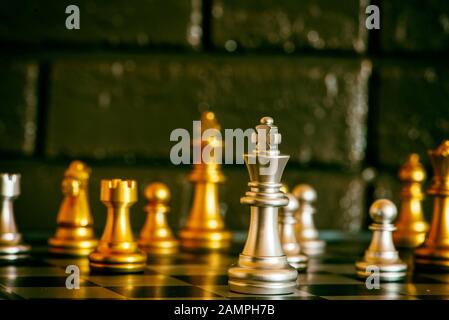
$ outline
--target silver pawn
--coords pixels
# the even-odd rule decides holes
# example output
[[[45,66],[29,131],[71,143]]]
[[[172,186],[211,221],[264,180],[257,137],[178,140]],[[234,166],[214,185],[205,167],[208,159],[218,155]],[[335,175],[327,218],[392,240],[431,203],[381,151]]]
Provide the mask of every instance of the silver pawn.
[[[369,248],[365,251],[364,260],[356,262],[357,275],[361,278],[366,278],[371,275],[377,270],[379,273],[379,279],[385,281],[395,281],[403,279],[406,275],[407,265],[401,261],[392,239],[392,232],[396,229],[393,222],[397,215],[397,210],[395,205],[390,201],[385,199],[381,199],[374,202],[371,206],[369,212],[370,216],[373,222],[368,229],[373,230],[372,239]]]
[[[27,258],[31,247],[22,243],[22,236],[18,232],[15,221],[13,207],[13,202],[20,194],[20,174],[14,174],[2,173],[0,176],[0,191],[1,201],[0,224],[0,260],[7,261],[13,261],[25,258]]]
[[[314,223],[313,216],[316,211],[313,204],[317,198],[317,194],[314,188],[307,184],[298,184],[293,190],[293,195],[298,199],[299,205],[296,215],[297,222],[296,227],[296,236],[301,246],[302,251],[308,256],[315,256],[323,254],[325,251],[326,243],[322,240],[319,239],[319,235]]]
[[[295,213],[297,210],[299,205],[297,200],[291,193],[287,192],[286,188],[281,188],[281,189],[289,199],[288,205],[280,209],[279,226],[280,234],[280,238],[281,244],[285,254],[287,255],[287,260],[289,263],[291,265],[299,271],[304,271],[307,269],[308,257],[305,255],[301,254],[301,248],[295,234],[295,225],[297,221],[295,217]]]
[[[288,198],[280,191],[282,174],[290,156],[281,154],[278,148],[282,138],[271,117],[264,117],[256,128],[256,132],[252,136],[252,142],[256,144],[256,149],[243,156],[249,173],[250,182],[248,184],[249,189],[241,199],[241,203],[250,205],[251,219],[247,239],[243,250],[239,257],[238,263],[228,270],[230,291],[248,294],[286,294],[291,293],[295,290],[298,273],[288,262],[281,245],[278,228],[278,208],[288,204]]]

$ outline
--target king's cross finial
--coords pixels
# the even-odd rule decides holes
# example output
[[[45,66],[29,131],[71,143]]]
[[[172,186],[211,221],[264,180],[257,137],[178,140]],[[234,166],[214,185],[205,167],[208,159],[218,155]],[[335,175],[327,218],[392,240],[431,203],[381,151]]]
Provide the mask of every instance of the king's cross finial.
[[[256,151],[258,152],[279,153],[278,146],[281,142],[281,135],[278,131],[278,127],[274,125],[274,119],[270,117],[263,117],[260,121],[260,125],[256,126],[256,132],[252,136],[252,143],[256,144]]]

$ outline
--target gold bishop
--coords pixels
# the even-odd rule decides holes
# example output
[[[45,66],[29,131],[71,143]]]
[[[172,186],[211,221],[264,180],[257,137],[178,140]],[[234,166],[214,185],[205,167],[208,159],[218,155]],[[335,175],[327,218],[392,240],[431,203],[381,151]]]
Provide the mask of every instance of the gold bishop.
[[[205,152],[209,157],[208,161],[201,159],[200,163],[194,164],[194,168],[189,177],[190,181],[195,184],[193,204],[185,227],[181,230],[179,235],[181,242],[181,246],[187,249],[200,250],[215,250],[229,248],[231,240],[231,233],[225,227],[223,219],[220,213],[218,193],[218,184],[225,182],[225,177],[220,169],[219,158],[223,146],[221,141],[220,128],[214,113],[210,112],[203,112],[201,119],[201,137],[206,131],[209,133],[206,142],[201,139],[193,142],[194,148],[199,146],[202,154],[206,147],[211,152]]]
[[[430,157],[434,173],[431,185],[427,192],[427,194],[433,197],[433,216],[429,233],[423,245],[415,250],[415,264],[417,268],[434,269],[449,271],[449,140],[445,140],[434,150],[428,152]]]
[[[393,239],[396,246],[401,247],[407,247],[412,248],[421,245],[424,241],[428,229],[428,225],[424,218],[422,206],[422,201],[424,197],[421,184],[426,179],[426,174],[424,169],[419,160],[419,155],[415,154],[411,154],[399,171],[399,178],[403,185],[401,193],[401,204],[400,213],[396,225],[396,230],[393,235]]]

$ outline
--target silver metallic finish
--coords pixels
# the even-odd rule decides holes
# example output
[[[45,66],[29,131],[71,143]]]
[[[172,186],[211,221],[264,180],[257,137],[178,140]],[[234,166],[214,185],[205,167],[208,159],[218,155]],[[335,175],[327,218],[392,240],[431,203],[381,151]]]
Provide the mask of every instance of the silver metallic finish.
[[[289,201],[287,206],[280,209],[279,224],[279,228],[281,244],[284,252],[287,256],[288,262],[299,271],[305,271],[307,268],[308,257],[301,253],[301,248],[299,243],[296,238],[295,231],[295,225],[297,221],[295,217],[295,213],[298,208],[298,202],[296,198],[290,193],[285,193]]]
[[[305,184],[298,184],[293,190],[292,194],[297,198],[299,205],[296,215],[297,224],[296,225],[296,236],[301,246],[302,252],[309,256],[317,256],[323,254],[325,251],[326,243],[322,240],[319,239],[319,235],[314,223],[313,216],[316,211],[313,204],[317,198],[317,194],[315,190],[312,186]]]
[[[14,217],[13,202],[20,194],[20,174],[14,174],[2,173],[0,176],[0,191],[1,201],[0,224],[0,260],[13,261],[29,257],[27,256],[31,248],[27,245],[22,243],[22,236],[18,232]]]
[[[392,232],[396,229],[393,222],[397,214],[396,206],[390,201],[385,199],[381,199],[374,202],[370,208],[370,216],[373,221],[369,229],[373,231],[372,239],[369,247],[365,252],[364,259],[356,263],[357,275],[361,278],[365,278],[373,274],[373,269],[379,271],[380,280],[385,281],[395,281],[403,279],[406,275],[407,269],[407,264],[401,261],[392,239]]]
[[[248,183],[249,189],[241,199],[241,203],[250,205],[251,217],[248,235],[243,251],[239,257],[238,263],[228,270],[230,290],[241,293],[252,294],[264,294],[271,295],[292,293],[296,287],[297,271],[288,263],[287,258],[282,249],[278,229],[278,208],[288,204],[288,199],[280,189],[281,185],[280,180],[289,156],[280,154],[277,146],[281,141],[281,137],[271,117],[264,117],[256,128],[256,132],[252,138],[252,142],[256,144],[256,149],[252,152],[243,156],[249,173],[250,182]]]

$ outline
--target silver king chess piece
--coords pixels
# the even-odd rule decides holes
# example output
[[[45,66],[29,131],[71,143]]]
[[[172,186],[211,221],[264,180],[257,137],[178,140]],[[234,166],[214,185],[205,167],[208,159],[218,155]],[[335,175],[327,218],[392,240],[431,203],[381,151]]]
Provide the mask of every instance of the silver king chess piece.
[[[256,145],[255,149],[243,156],[249,173],[250,182],[248,184],[249,189],[241,199],[241,203],[250,206],[251,217],[247,239],[243,250],[236,265],[230,267],[228,271],[230,291],[248,294],[264,294],[271,295],[292,293],[296,287],[297,271],[290,265],[282,248],[278,230],[278,208],[288,204],[288,198],[280,191],[282,174],[290,156],[281,154],[278,148],[282,138],[271,117],[263,117],[252,136],[252,142]]]

